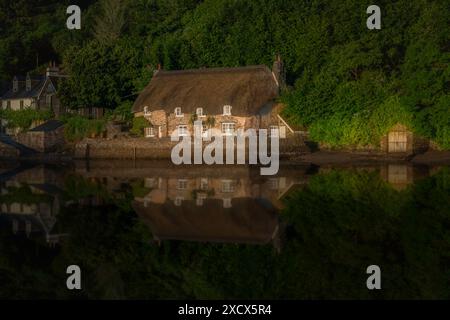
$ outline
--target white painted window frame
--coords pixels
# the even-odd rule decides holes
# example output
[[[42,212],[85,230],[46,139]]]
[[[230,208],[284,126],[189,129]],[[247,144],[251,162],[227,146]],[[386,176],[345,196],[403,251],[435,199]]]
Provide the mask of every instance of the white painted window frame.
[[[203,108],[200,107],[196,109],[196,113],[197,117],[202,118],[206,116],[204,113],[204,112]]]
[[[183,115],[181,107],[177,107],[176,109],[175,107],[174,114],[175,112],[175,117],[176,117],[180,118],[184,116],[184,113]]]
[[[233,136],[235,134],[236,130],[236,124],[233,122],[223,122],[221,125],[221,131],[223,136]],[[230,128],[227,129],[224,127],[228,126],[232,127],[232,130],[230,130]]]
[[[155,132],[154,127],[147,127],[144,129],[145,137],[149,138],[154,137],[155,137]]]
[[[232,114],[232,106],[230,105],[225,105],[223,108],[223,116],[231,116]]]
[[[177,128],[177,133],[179,137],[182,137],[189,136],[188,126],[186,125],[178,125]]]

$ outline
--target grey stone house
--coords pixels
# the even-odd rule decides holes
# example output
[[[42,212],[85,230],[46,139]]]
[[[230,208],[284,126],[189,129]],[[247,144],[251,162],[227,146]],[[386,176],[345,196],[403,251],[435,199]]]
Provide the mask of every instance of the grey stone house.
[[[61,104],[57,94],[59,81],[66,76],[60,74],[59,68],[54,64],[53,64],[47,68],[45,75],[37,76],[30,76],[30,74],[23,78],[16,76],[13,78],[10,89],[0,97],[0,107],[4,110],[8,109],[13,110],[23,110],[27,109],[42,110],[48,110],[53,112],[56,118],[67,111]],[[4,128],[7,124],[5,120],[1,120],[1,127]],[[8,132],[13,134],[16,132]]]

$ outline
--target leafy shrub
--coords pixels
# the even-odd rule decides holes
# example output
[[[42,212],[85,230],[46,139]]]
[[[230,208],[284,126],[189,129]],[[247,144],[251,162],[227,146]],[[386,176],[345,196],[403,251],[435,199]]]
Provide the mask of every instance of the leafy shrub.
[[[137,117],[133,119],[132,127],[130,131],[132,133],[139,136],[144,136],[144,129],[149,126],[149,122],[143,117]]]
[[[8,128],[18,128],[24,131],[29,129],[35,121],[45,121],[51,119],[53,115],[51,111],[41,111],[32,109],[14,110],[7,109],[5,110],[0,110],[0,118],[6,120]]]
[[[111,120],[114,121],[120,121],[130,123],[132,122],[134,116],[132,112],[132,110],[133,102],[127,100],[125,101],[124,101],[114,109],[107,110],[104,116],[105,119],[109,121]]]
[[[315,122],[311,125],[310,130],[311,138],[316,141],[324,142],[333,147],[340,147],[349,146],[360,147],[372,145],[373,146],[379,145],[381,137],[387,133],[395,124],[400,123],[408,127],[412,127],[412,114],[402,105],[397,97],[389,97],[386,101],[372,110],[364,110],[357,113],[350,117],[342,114],[335,114],[332,116]]]
[[[90,136],[96,135],[100,135],[105,130],[106,126],[106,120],[88,119],[78,115],[72,116],[66,119],[65,132],[65,136],[68,141],[78,141]]]

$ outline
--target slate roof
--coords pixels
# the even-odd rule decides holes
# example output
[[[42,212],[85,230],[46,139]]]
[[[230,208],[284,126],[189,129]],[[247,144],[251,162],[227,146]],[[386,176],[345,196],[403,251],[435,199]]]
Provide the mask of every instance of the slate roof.
[[[50,120],[28,131],[31,132],[48,132],[53,131],[64,125],[64,123],[58,120]]]
[[[38,97],[39,94],[45,84],[46,80],[45,75],[40,77],[35,77],[31,79],[31,90],[29,91],[26,90],[26,80],[22,78],[18,79],[19,88],[17,92],[14,92],[12,87],[3,95],[0,97],[4,100],[9,100],[22,99]]]

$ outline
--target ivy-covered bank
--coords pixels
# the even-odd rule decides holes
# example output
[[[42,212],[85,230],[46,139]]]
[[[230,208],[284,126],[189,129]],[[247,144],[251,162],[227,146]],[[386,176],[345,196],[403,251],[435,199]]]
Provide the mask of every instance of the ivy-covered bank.
[[[291,122],[309,129],[314,140],[336,147],[373,145],[395,122],[402,122],[419,135],[433,140],[443,148],[450,149],[449,46],[450,6],[448,0],[379,0],[376,4],[381,8],[382,16],[381,30],[368,30],[366,9],[373,1],[349,0],[334,1],[264,0],[255,1],[237,0],[87,0],[81,3],[83,24],[80,32],[65,29],[66,9],[70,1],[38,0],[32,2],[23,0],[2,0],[0,4],[0,18],[4,27],[0,29],[0,81],[10,81],[15,74],[41,70],[49,60],[58,60],[71,77],[59,88],[63,103],[74,109],[87,106],[95,106],[116,109],[124,103],[131,103],[149,80],[158,64],[168,70],[207,67],[229,67],[260,64],[271,65],[276,54],[280,54],[285,62],[289,87],[281,98],[287,105],[285,115]],[[36,55],[42,64],[36,67]]]

